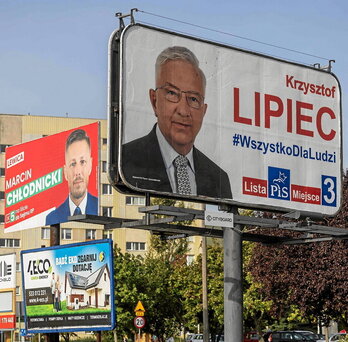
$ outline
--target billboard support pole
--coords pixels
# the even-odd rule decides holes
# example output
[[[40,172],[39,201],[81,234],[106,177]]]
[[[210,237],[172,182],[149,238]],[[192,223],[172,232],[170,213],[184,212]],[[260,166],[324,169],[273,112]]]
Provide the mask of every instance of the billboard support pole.
[[[224,334],[226,342],[241,342],[243,338],[243,316],[242,271],[242,242],[241,225],[238,224],[233,227],[223,227],[223,234],[224,258]],[[224,210],[235,213],[238,212],[236,208],[231,206],[227,207],[219,207],[220,210]]]
[[[203,309],[203,338],[204,342],[208,342],[209,340],[209,324],[208,303],[208,297],[207,276],[207,237],[205,236],[203,237],[202,238],[202,277]]]
[[[60,224],[55,224],[50,226],[50,246],[55,246],[60,245]],[[59,333],[48,333],[47,336],[47,342],[59,342]]]

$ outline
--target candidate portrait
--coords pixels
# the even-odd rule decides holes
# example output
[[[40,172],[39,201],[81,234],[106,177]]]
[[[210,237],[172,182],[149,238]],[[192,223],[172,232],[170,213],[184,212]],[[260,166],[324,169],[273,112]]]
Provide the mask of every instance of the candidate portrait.
[[[63,169],[65,179],[67,182],[69,194],[64,202],[58,207],[46,216],[46,225],[56,224],[68,221],[68,217],[71,216],[85,214],[89,214],[98,215],[98,198],[89,193],[88,190],[89,179],[92,169],[91,143],[89,137],[83,129],[76,129],[67,138],[65,146],[65,163]]]
[[[186,195],[198,195],[216,198],[232,199],[232,195],[230,183],[227,173],[216,164],[195,146],[195,140],[200,131],[208,106],[205,102],[206,78],[203,72],[200,68],[198,59],[187,47],[173,46],[165,49],[158,55],[155,65],[155,87],[149,90],[149,100],[157,121],[150,132],[146,135],[122,145],[121,166],[124,178],[130,184],[139,189],[176,193]]]

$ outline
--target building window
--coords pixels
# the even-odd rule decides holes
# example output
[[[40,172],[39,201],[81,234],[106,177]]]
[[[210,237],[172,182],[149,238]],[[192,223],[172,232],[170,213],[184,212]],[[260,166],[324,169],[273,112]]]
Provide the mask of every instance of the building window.
[[[96,238],[96,230],[94,229],[87,229],[86,232],[86,240],[95,240]]]
[[[20,295],[20,286],[16,286],[16,295]]]
[[[16,262],[16,272],[21,272],[21,263],[20,262]]]
[[[126,242],[126,250],[129,251],[145,251],[145,242]]]
[[[112,231],[110,230],[106,230],[108,231],[103,231],[103,239],[112,239]]]
[[[0,200],[5,198],[5,192],[4,191],[0,191]]]
[[[102,143],[103,145],[107,145],[107,138],[102,138]]]
[[[5,168],[0,168],[0,176],[5,176]]]
[[[20,240],[18,239],[0,239],[0,247],[7,247],[9,248],[20,247]]]
[[[194,255],[186,255],[186,261],[187,265],[191,265],[194,261]]]
[[[112,193],[112,186],[109,184],[102,184],[102,194],[105,195],[111,195]]]
[[[66,240],[71,240],[72,238],[72,229],[68,228],[63,228],[61,231],[61,239]]]
[[[145,205],[145,197],[130,196],[126,196],[126,205]]]
[[[8,147],[12,145],[0,144],[0,153],[5,153],[6,151],[6,147]]]
[[[41,239],[50,239],[50,228],[41,228]]]
[[[107,162],[106,161],[102,161],[102,172],[106,173],[107,171]]]
[[[112,207],[102,207],[102,216],[111,217],[112,217]]]
[[[4,223],[4,215],[0,215],[0,223]]]

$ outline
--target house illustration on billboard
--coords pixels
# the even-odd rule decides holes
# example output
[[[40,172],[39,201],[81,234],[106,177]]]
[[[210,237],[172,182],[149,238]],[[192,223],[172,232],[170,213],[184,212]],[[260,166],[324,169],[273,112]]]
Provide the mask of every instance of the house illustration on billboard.
[[[65,272],[65,291],[67,308],[71,310],[76,310],[89,307],[96,308],[103,308],[110,309],[110,272],[107,263],[87,277],[82,276],[69,272]]]

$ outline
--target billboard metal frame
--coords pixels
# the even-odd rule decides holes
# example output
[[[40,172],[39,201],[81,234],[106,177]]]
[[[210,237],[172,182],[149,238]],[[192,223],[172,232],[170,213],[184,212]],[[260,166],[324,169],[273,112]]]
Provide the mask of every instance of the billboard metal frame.
[[[122,90],[123,80],[122,75],[123,53],[120,41],[122,36],[130,27],[135,26],[146,28],[216,46],[230,49],[236,51],[300,67],[315,71],[320,73],[332,75],[336,79],[340,92],[341,88],[339,81],[331,71],[331,67],[327,70],[318,69],[317,67],[305,65],[266,55],[207,40],[178,33],[151,26],[135,23],[133,17],[133,9],[132,12],[130,25],[125,26],[123,22],[123,18],[128,16],[121,16],[120,23],[120,29],[113,32],[109,40],[108,104],[108,135],[109,139],[108,150],[108,174],[109,180],[113,187],[122,193],[144,195],[144,193],[166,198],[176,198],[180,200],[192,201],[206,203],[225,204],[233,206],[255,209],[279,211],[282,212],[288,212],[293,210],[285,205],[280,207],[282,201],[278,201],[276,205],[256,204],[244,203],[233,199],[229,200],[209,198],[202,196],[181,195],[173,193],[159,192],[137,188],[128,183],[122,174],[121,155],[123,129],[122,125],[123,107]],[[315,217],[322,216],[333,216],[338,212],[342,203],[342,180],[343,176],[342,151],[342,134],[340,134],[340,156],[336,156],[339,160],[340,179],[339,180],[340,186],[337,190],[337,195],[341,200],[336,212],[329,215],[303,210],[298,210],[301,216]],[[342,111],[342,101],[340,97],[339,105],[340,115]],[[342,120],[340,116],[340,132],[342,132]]]

